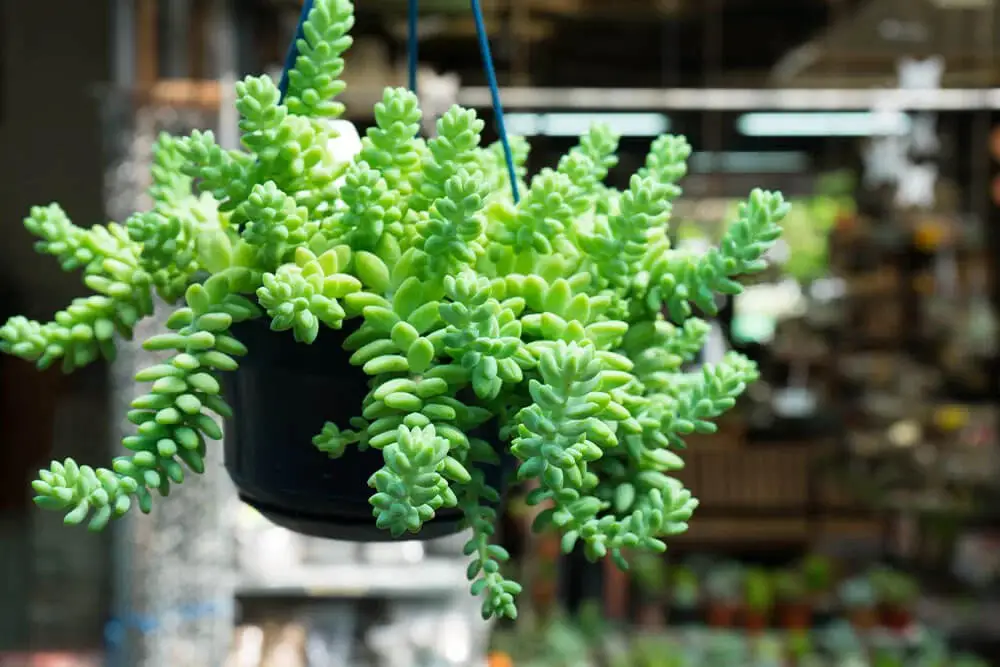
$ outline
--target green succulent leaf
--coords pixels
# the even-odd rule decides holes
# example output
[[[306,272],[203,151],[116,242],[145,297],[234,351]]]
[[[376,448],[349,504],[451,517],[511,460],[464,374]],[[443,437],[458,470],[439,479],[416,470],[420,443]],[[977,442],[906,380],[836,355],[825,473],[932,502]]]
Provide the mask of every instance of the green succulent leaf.
[[[187,289],[186,306],[172,316],[171,333],[146,342],[152,349],[171,349],[174,353],[170,360],[141,371],[136,376],[137,382],[151,383],[150,391],[132,401],[128,418],[136,427],[136,433],[125,438],[123,444],[131,453],[116,459],[111,469],[80,467],[71,458],[41,471],[33,486],[36,493],[35,501],[40,507],[67,511],[65,523],[76,524],[88,520],[90,529],[99,530],[110,520],[124,515],[136,502],[143,513],[151,510],[154,491],[166,497],[172,485],[181,483],[185,477],[185,469],[202,474],[208,440],[219,440],[223,434],[215,418],[230,418],[232,410],[221,395],[221,386],[215,375],[221,370],[234,370],[237,366],[236,357],[247,352],[229,333],[229,326],[257,315],[256,306],[243,296],[233,293],[226,274],[217,274],[204,285],[194,284]]]

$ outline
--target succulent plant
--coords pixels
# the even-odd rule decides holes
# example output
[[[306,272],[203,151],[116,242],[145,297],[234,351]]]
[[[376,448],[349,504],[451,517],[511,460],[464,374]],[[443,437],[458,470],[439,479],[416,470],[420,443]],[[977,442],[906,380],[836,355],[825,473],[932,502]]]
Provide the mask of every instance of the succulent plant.
[[[695,667],[688,655],[673,637],[653,636],[638,636],[633,639],[633,645],[629,663],[630,667]]]
[[[899,606],[906,606],[913,602],[919,595],[919,587],[915,579],[907,574],[891,568],[876,568],[869,575],[870,581],[877,600],[884,604]]]
[[[806,630],[796,630],[789,633],[787,639],[787,647],[789,652],[796,660],[800,660],[804,657],[813,653],[814,647],[813,636]]]
[[[920,637],[914,662],[917,667],[944,667],[950,664],[947,638],[939,632],[933,631],[924,631]]]
[[[775,600],[775,588],[770,574],[765,570],[758,568],[749,569],[744,578],[744,600],[747,607],[756,612],[766,612],[773,608]]]
[[[828,591],[833,581],[833,564],[830,558],[821,554],[809,554],[802,561],[800,568],[802,581],[808,592],[821,593]]]
[[[248,77],[235,86],[243,145],[226,150],[209,131],[159,139],[153,169],[153,208],[122,223],[78,228],[56,205],[34,209],[24,224],[65,270],[80,270],[93,295],[76,300],[47,324],[15,316],[0,329],[0,349],[45,367],[60,363],[67,372],[114,354],[116,337],[129,338],[138,320],[152,313],[154,296],[179,304],[166,330],[143,343],[171,356],[135,376],[150,389],[135,399],[128,417],[137,429],[122,442],[129,453],[97,470],[70,460],[52,463],[33,485],[39,507],[66,512],[66,522],[98,530],[136,505],[145,512],[189,472],[203,473],[206,448],[223,434],[215,417],[230,417],[219,376],[236,370],[248,351],[231,327],[261,317],[277,335],[310,345],[324,327],[349,331],[344,353],[370,377],[370,390],[349,425],[328,423],[313,444],[334,459],[351,447],[381,450],[385,465],[368,480],[376,524],[396,536],[415,533],[443,507],[462,510],[473,535],[466,547],[473,593],[483,597],[483,617],[514,616],[520,585],[500,574],[507,551],[491,542],[498,489],[488,485],[481,466],[498,461],[498,445],[470,434],[495,423],[503,452],[517,459],[516,480],[538,480],[528,502],[548,505],[533,527],[560,530],[565,551],[581,543],[592,560],[608,555],[625,568],[624,549],[663,552],[666,538],[685,530],[697,502],[672,474],[684,464],[678,453],[687,434],[714,432],[713,420],[729,409],[758,372],[752,362],[734,353],[691,374],[680,368],[700,348],[709,328],[692,310],[716,313],[715,294],[738,294],[737,276],[760,271],[789,206],[778,193],[755,190],[739,208],[719,246],[699,255],[673,250],[666,226],[691,149],[684,137],[664,136],[655,140],[644,165],[621,192],[602,183],[616,159],[617,136],[606,127],[596,126],[552,169],[544,169],[522,183],[523,198],[515,203],[500,149],[480,145],[484,124],[473,111],[454,106],[438,120],[435,138],[418,138],[421,114],[416,95],[404,89],[386,89],[358,156],[332,153],[344,61],[354,20],[351,0],[316,0],[306,22],[285,98],[270,77]],[[515,152],[523,163],[527,144]]]
[[[839,620],[832,623],[819,634],[819,642],[825,651],[838,658],[845,658],[865,655],[866,647],[858,633],[847,620]]]
[[[838,596],[842,604],[849,609],[864,609],[873,607],[877,601],[875,590],[870,580],[864,577],[858,576],[846,579],[839,584],[838,592]]]
[[[747,664],[750,652],[747,637],[735,631],[718,631],[709,633],[705,638],[705,643],[702,664],[716,666],[734,666]]]
[[[742,567],[736,563],[722,563],[709,571],[705,579],[705,591],[709,599],[719,602],[728,603],[735,603],[741,599],[743,591],[744,573]]]
[[[669,573],[671,592],[671,599],[674,606],[681,608],[689,609],[696,606],[700,597],[700,585],[696,572],[688,566],[679,565],[670,569]]]
[[[668,582],[668,574],[667,565],[664,559],[660,554],[648,552],[639,552],[630,561],[630,570],[634,580],[645,595],[651,598],[659,597],[665,592]]]
[[[780,667],[785,664],[785,647],[783,639],[778,636],[765,634],[755,638],[753,649],[753,659],[749,664],[755,667]]]
[[[796,570],[783,570],[778,572],[774,576],[774,584],[776,597],[781,601],[787,603],[796,603],[804,601],[808,595],[808,589],[805,578],[802,573]]]
[[[957,655],[950,664],[954,667],[988,667],[989,663],[984,659],[975,655],[966,653]]]
[[[905,663],[905,658],[902,651],[898,649],[881,648],[874,651],[872,662],[872,667],[904,667]]]

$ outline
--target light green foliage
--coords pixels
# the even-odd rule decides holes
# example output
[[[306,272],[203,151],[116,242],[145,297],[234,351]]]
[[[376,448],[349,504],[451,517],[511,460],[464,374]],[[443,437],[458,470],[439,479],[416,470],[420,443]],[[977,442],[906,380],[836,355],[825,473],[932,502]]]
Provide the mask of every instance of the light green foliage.
[[[152,350],[170,350],[173,354],[169,360],[138,372],[136,381],[153,383],[149,392],[133,400],[127,419],[137,426],[137,433],[125,438],[123,445],[133,453],[115,460],[112,469],[92,469],[69,460],[62,464],[55,463],[33,483],[37,503],[44,508],[69,510],[65,523],[76,524],[90,518],[90,528],[101,529],[112,518],[123,515],[133,505],[130,496],[135,495],[142,511],[150,511],[153,490],[167,496],[171,485],[184,480],[184,466],[197,473],[203,472],[206,440],[221,438],[222,432],[212,414],[225,418],[232,412],[221,396],[216,372],[236,369],[236,357],[246,353],[245,347],[227,333],[230,325],[257,315],[257,308],[251,301],[235,293],[244,279],[240,272],[216,274],[203,285],[195,284],[187,289],[186,305],[173,313],[168,323],[171,332],[146,340],[145,347]]]
[[[578,189],[567,175],[549,170],[544,170],[534,178],[521,203],[516,207],[498,200],[492,207],[491,216],[495,223],[491,225],[489,237],[496,245],[491,251],[493,261],[497,263],[501,271],[509,266],[513,268],[525,262],[522,256],[534,261],[539,256],[552,256],[557,249],[569,251],[571,258],[579,255],[578,248],[562,243],[571,232],[574,219],[574,211],[571,203]]]
[[[74,225],[57,205],[33,208],[25,223],[26,228],[40,238],[36,245],[38,251],[55,257],[65,270],[82,269],[85,284],[96,293],[91,296],[75,299],[70,306],[56,314],[53,321],[44,324],[21,317],[13,317],[0,330],[0,350],[33,362],[43,370],[60,360],[64,371],[74,370],[101,358],[114,359],[113,337],[116,333],[129,337],[138,320],[152,313],[152,276],[141,268],[141,248],[129,240],[125,227],[113,223],[86,229]]]
[[[691,147],[680,137],[660,137],[624,193],[603,184],[616,159],[617,135],[597,126],[555,167],[527,176],[527,143],[513,142],[523,199],[515,205],[499,145],[481,146],[483,124],[474,111],[453,107],[438,122],[434,139],[416,138],[421,118],[416,97],[403,89],[386,89],[358,156],[332,154],[329,118],[342,112],[336,99],[354,13],[350,0],[316,0],[284,102],[269,77],[250,77],[236,86],[243,146],[224,150],[209,132],[159,140],[154,168],[153,210],[135,215],[125,226],[75,228],[57,207],[35,209],[25,224],[66,270],[80,269],[95,295],[79,300],[46,325],[14,317],[0,331],[1,349],[46,366],[61,358],[68,371],[113,351],[112,334],[129,335],[136,321],[152,311],[153,294],[186,302],[170,319],[170,331],[145,343],[174,355],[136,377],[153,385],[128,414],[138,431],[123,442],[131,452],[107,470],[56,462],[34,483],[39,506],[67,511],[67,521],[100,528],[135,505],[148,512],[154,490],[164,494],[187,470],[202,471],[206,442],[221,435],[214,418],[229,415],[216,374],[234,370],[245,349],[230,333],[232,323],[267,316],[275,333],[311,344],[323,327],[348,329],[345,351],[371,382],[350,424],[326,424],[312,444],[336,458],[352,447],[381,450],[385,464],[369,479],[374,520],[395,536],[416,532],[443,507],[460,510],[473,534],[467,545],[473,592],[483,598],[483,616],[515,616],[519,585],[503,576],[507,553],[491,541],[501,489],[488,483],[483,466],[514,458],[520,482],[537,482],[527,501],[543,507],[535,527],[560,531],[566,551],[580,543],[590,558],[609,556],[625,568],[624,550],[664,551],[667,537],[684,531],[698,503],[675,477],[686,434],[714,432],[714,422],[758,375],[752,363],[735,353],[691,373],[682,367],[701,347],[708,329],[691,311],[715,312],[715,294],[737,294],[736,276],[763,269],[762,255],[775,240],[788,207],[778,193],[752,191],[719,247],[699,257],[670,248],[666,226]]]
[[[520,584],[504,577],[501,571],[502,564],[509,560],[509,554],[502,546],[489,543],[495,531],[496,511],[493,507],[501,501],[498,492],[486,483],[482,471],[474,470],[470,481],[463,486],[459,503],[474,534],[464,547],[464,553],[471,558],[467,574],[472,583],[472,594],[482,596],[481,612],[484,619],[499,617],[515,618],[517,614],[515,599],[522,589]]]
[[[410,208],[419,211],[427,211],[437,202],[446,198],[446,188],[450,180],[463,174],[474,173],[481,168],[482,160],[478,151],[484,122],[476,116],[475,111],[454,106],[444,114],[437,124],[438,135],[427,142],[427,153],[424,158],[418,187],[410,202]]]
[[[163,135],[159,141],[154,158],[154,181],[150,191],[155,205],[151,211],[133,214],[126,223],[129,239],[140,247],[139,265],[148,274],[159,295],[168,301],[174,301],[182,296],[193,274],[200,269],[209,267],[200,254],[198,241],[219,231],[217,202],[209,195],[194,196],[191,192],[192,180],[178,171],[172,179],[163,176],[163,183],[155,174],[173,167],[172,159],[179,151],[178,142]],[[176,189],[186,187],[187,191],[182,194]]]
[[[362,283],[354,276],[339,272],[340,261],[336,252],[331,250],[318,257],[302,246],[296,248],[294,262],[281,265],[275,273],[265,273],[262,278],[263,283],[256,291],[258,302],[272,319],[271,329],[275,331],[293,330],[296,341],[303,343],[313,343],[318,335],[320,323],[335,329],[340,329],[347,314],[339,301],[349,294],[360,291]],[[285,241],[279,241],[279,247],[284,247]]]
[[[340,196],[345,208],[341,215],[330,220],[328,228],[332,236],[357,251],[376,252],[382,249],[392,257],[398,257],[398,239],[403,236],[404,230],[401,219],[401,211],[397,203],[398,196],[391,192],[387,182],[381,173],[361,160],[348,167],[344,185],[340,189]]]
[[[669,190],[653,178],[634,175],[631,180],[629,189],[620,198],[617,212],[605,218],[598,219],[593,235],[580,235],[580,245],[587,252],[594,264],[594,270],[604,284],[619,288],[628,288],[638,271],[655,230],[664,227],[670,211]]]
[[[663,135],[654,140],[643,168],[639,170],[639,175],[644,178],[650,178],[667,187],[667,197],[672,200],[681,195],[681,190],[677,183],[687,174],[687,160],[690,156],[692,148],[684,137],[671,135]]]
[[[333,99],[346,88],[341,78],[344,67],[343,53],[351,46],[353,40],[349,33],[354,24],[354,9],[351,0],[329,0],[325,2],[316,2],[303,29],[303,39],[299,39],[297,46],[299,54],[294,66],[289,73],[289,87],[286,104],[290,113],[307,117],[338,116],[343,113],[344,106]]]
[[[620,136],[606,125],[595,125],[588,133],[581,137],[579,144],[570,151],[560,162],[559,167],[560,171],[579,178],[573,182],[581,189],[581,194],[589,200],[596,212],[605,215],[612,211],[617,200],[617,191],[606,187],[603,182],[610,170],[618,164],[617,152]]]
[[[665,306],[674,321],[682,321],[691,316],[691,304],[709,314],[716,314],[715,294],[734,295],[742,289],[734,279],[738,275],[758,272],[766,268],[766,261],[761,257],[781,235],[780,222],[790,209],[780,193],[754,190],[748,200],[740,204],[736,220],[731,223],[719,246],[695,257],[685,253],[665,252],[647,256],[648,290],[646,297],[649,307],[658,309]]]
[[[362,143],[361,159],[385,178],[386,188],[407,199],[412,193],[412,181],[420,171],[423,155],[423,143],[418,137],[422,115],[416,94],[398,89],[386,89],[382,100],[374,106],[375,126],[368,129]]]
[[[297,205],[295,199],[282,192],[272,180],[265,183],[255,185],[248,199],[241,207],[241,213],[247,222],[243,226],[241,236],[246,242],[258,249],[259,257],[256,263],[260,266],[269,268],[278,266],[289,251],[302,245],[309,237],[306,221],[308,211],[303,207]]]
[[[504,149],[501,142],[495,142],[489,146],[487,150],[481,153],[479,157],[491,190],[496,198],[509,199],[512,193],[510,185]],[[512,135],[508,137],[520,192],[524,192],[525,186],[524,180],[527,174],[526,163],[530,153],[530,144],[523,137]]]

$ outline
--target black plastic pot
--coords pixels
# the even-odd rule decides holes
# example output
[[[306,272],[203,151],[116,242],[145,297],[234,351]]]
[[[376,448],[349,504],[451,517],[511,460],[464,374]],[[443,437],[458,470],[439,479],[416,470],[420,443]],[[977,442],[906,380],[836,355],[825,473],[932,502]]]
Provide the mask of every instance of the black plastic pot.
[[[368,378],[359,368],[350,364],[341,344],[350,332],[322,328],[318,339],[311,345],[297,343],[290,332],[273,333],[264,318],[235,325],[232,332],[249,350],[238,371],[226,374],[224,390],[235,416],[225,424],[225,466],[238,491],[239,497],[275,524],[305,535],[349,541],[382,542],[395,540],[388,531],[376,527],[369,499],[374,491],[366,485],[370,476],[384,464],[381,451],[349,448],[341,458],[332,459],[315,448],[311,441],[327,420],[346,428],[350,419],[360,414],[362,401],[368,390]],[[416,535],[407,535],[398,539],[427,540],[459,532],[463,515],[456,509],[443,510]],[[490,484],[501,490],[505,474],[493,465],[485,471]]]

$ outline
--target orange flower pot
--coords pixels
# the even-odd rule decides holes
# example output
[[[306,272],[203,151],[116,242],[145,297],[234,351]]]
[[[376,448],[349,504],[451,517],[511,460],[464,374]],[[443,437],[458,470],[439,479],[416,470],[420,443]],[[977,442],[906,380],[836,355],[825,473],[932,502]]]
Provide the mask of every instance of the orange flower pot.
[[[720,604],[711,604],[708,609],[707,620],[709,626],[716,628],[733,628],[736,624],[737,610],[735,606]]]
[[[779,620],[781,627],[787,630],[800,630],[809,629],[812,625],[812,610],[808,605],[802,604],[788,604],[779,607]]]
[[[750,633],[757,634],[767,629],[769,625],[769,619],[767,613],[760,611],[747,611],[744,615],[744,628]]]

